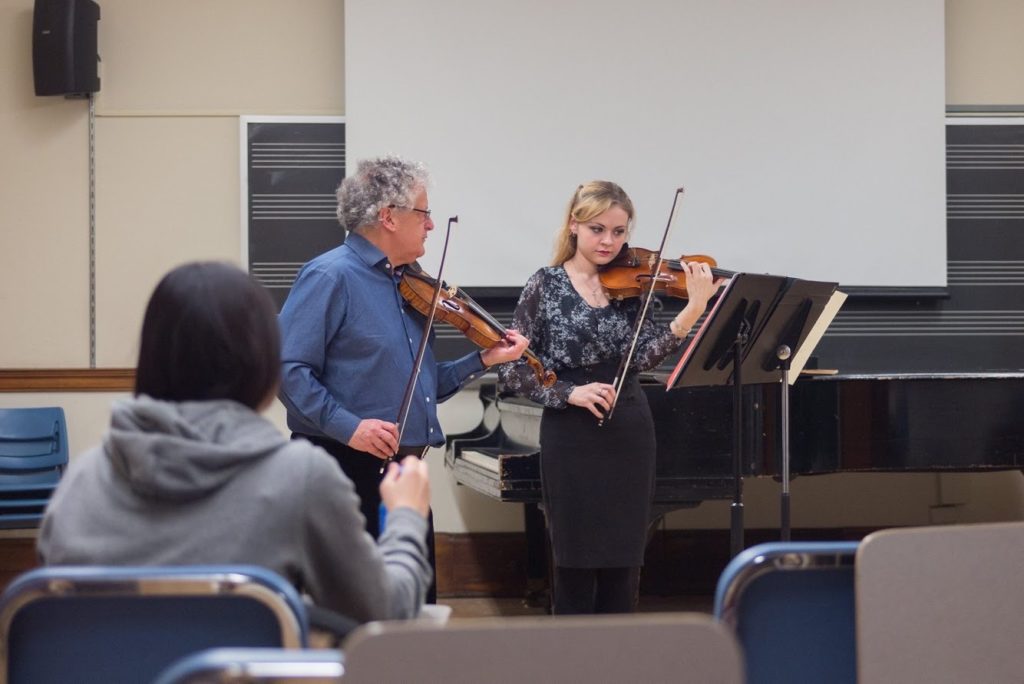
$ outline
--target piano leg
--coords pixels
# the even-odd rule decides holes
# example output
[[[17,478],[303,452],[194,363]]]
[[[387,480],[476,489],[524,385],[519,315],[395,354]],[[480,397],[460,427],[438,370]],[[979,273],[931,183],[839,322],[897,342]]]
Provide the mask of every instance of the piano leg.
[[[550,548],[546,527],[545,515],[537,503],[524,503],[524,520],[527,543],[526,547],[527,559],[526,567],[527,573],[527,605],[544,607],[549,614],[551,613],[551,598],[552,574]]]

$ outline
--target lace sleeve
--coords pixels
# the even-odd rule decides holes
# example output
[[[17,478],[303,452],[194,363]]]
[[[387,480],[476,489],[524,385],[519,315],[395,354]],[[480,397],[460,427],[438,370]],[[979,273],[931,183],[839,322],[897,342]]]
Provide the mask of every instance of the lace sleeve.
[[[634,369],[638,371],[645,371],[657,367],[665,357],[677,350],[681,346],[683,341],[674,335],[667,324],[660,324],[654,321],[649,311],[643,323],[637,345],[634,365]],[[640,306],[638,301],[636,310],[638,315]]]
[[[550,355],[546,354],[547,342],[546,328],[550,322],[544,312],[544,304],[543,271],[539,271],[532,276],[524,287],[513,317],[512,328],[517,330],[530,340],[530,348],[540,359],[546,369],[551,367]],[[565,408],[568,397],[574,387],[571,383],[558,380],[550,387],[546,388],[542,386],[533,370],[523,359],[501,365],[498,370],[499,378],[502,389],[524,396],[540,404],[555,408]]]

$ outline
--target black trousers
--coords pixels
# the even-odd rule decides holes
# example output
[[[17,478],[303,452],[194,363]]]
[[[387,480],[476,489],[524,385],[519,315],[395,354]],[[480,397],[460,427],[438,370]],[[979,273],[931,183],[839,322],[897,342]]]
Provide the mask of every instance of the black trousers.
[[[342,470],[353,483],[360,500],[360,509],[366,521],[366,529],[375,540],[380,536],[380,507],[381,501],[379,486],[383,476],[380,468],[385,462],[368,453],[356,450],[337,441],[293,432],[292,439],[304,439],[324,449],[338,462]],[[426,603],[436,603],[436,564],[433,517],[432,511],[428,513],[427,548],[429,561],[433,574],[433,578],[426,597]],[[408,449],[403,447],[400,452],[404,455],[413,453],[420,454],[426,449]]]
[[[557,566],[554,571],[553,604],[553,614],[558,615],[608,613],[631,613],[635,611],[638,595],[639,567],[609,568],[574,568]]]

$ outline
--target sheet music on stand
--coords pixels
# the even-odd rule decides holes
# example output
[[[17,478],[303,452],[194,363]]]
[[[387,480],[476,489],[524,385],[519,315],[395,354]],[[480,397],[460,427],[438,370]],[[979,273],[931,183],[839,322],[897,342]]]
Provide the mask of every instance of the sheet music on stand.
[[[813,351],[848,296],[837,290],[837,283],[809,281],[779,276],[740,273],[726,283],[666,382],[667,389],[691,386],[710,386],[732,384],[732,374],[729,342],[742,322],[746,322],[750,328],[749,339],[743,350],[743,384],[764,384],[779,382],[779,365],[776,354],[778,344],[785,343],[795,350],[789,365],[791,386],[806,365]],[[722,312],[723,305],[731,311]],[[731,301],[738,298],[739,305]]]
[[[735,556],[742,548],[743,525],[742,482],[742,437],[744,426],[742,411],[741,387],[746,384],[780,384],[782,395],[783,484],[782,501],[783,539],[789,538],[788,389],[840,308],[847,295],[837,291],[838,283],[807,281],[781,276],[740,273],[734,276],[724,287],[666,383],[668,390],[679,387],[733,385],[734,407],[733,467],[734,495],[732,506],[732,549]]]
[[[829,299],[817,320],[807,334],[805,339],[800,342],[796,352],[792,358],[789,375],[789,385],[793,385],[803,372],[811,354],[836,316],[847,298],[847,294],[836,289]]]

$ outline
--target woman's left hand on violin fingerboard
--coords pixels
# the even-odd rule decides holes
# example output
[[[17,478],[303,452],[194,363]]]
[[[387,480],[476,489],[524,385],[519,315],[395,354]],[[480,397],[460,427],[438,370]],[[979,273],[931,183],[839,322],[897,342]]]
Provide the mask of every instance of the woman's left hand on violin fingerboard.
[[[508,329],[504,340],[492,347],[480,352],[481,359],[485,366],[491,366],[519,359],[527,348],[529,344],[529,340],[517,331]]]
[[[701,313],[706,307],[708,302],[723,282],[721,278],[715,280],[710,266],[706,263],[694,261],[684,263],[686,287],[689,299],[689,303],[700,309]]]

